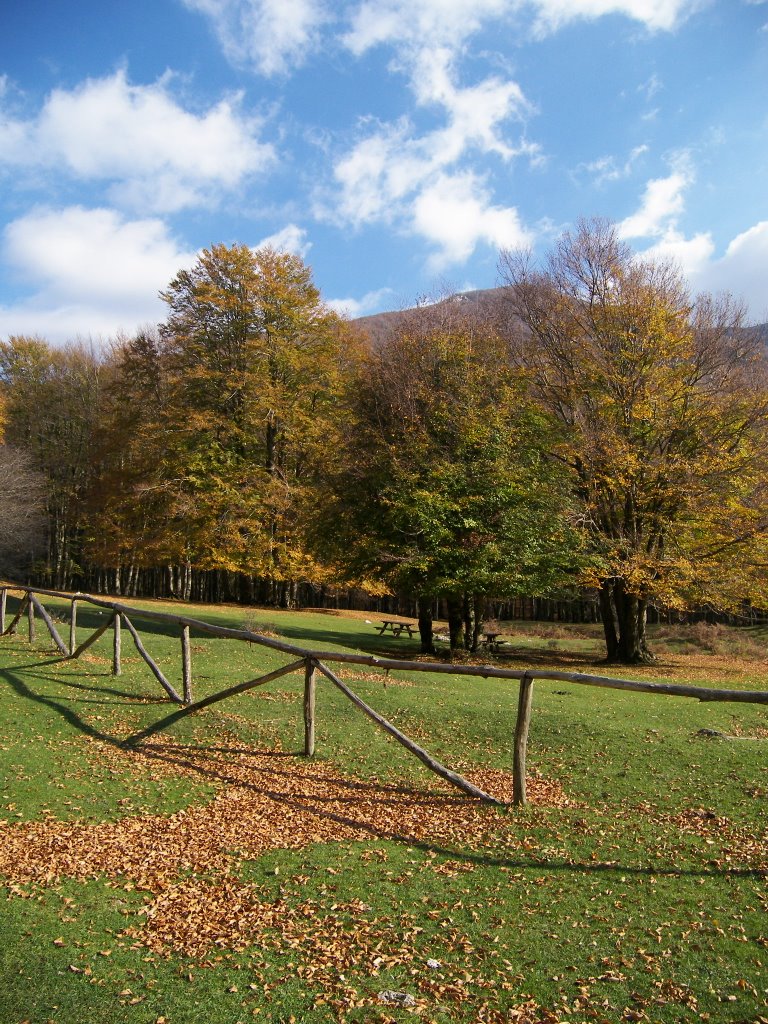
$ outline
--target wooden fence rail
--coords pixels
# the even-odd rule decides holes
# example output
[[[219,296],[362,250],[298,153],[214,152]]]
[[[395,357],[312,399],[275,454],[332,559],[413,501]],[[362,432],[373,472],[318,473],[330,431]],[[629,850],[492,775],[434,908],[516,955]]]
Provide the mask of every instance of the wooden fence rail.
[[[112,627],[113,633],[113,674],[120,675],[122,625],[128,631],[138,651],[165,692],[180,709],[127,740],[133,744],[165,728],[180,718],[289,674],[304,670],[304,696],[305,756],[315,754],[315,692],[317,672],[324,676],[366,715],[424,763],[433,772],[473,797],[492,803],[500,802],[458,774],[448,769],[362,700],[327,666],[326,662],[374,667],[380,669],[513,680],[519,680],[518,710],[514,735],[513,764],[513,805],[526,804],[526,761],[534,679],[565,681],[570,683],[660,695],[692,698],[704,702],[732,702],[768,705],[768,691],[733,690],[631,680],[603,676],[538,669],[513,670],[490,665],[458,665],[382,658],[377,656],[304,648],[248,630],[217,626],[203,620],[135,607],[85,594],[26,587],[8,582],[0,582],[0,635],[13,634],[26,610],[30,643],[35,640],[35,613],[40,616],[60,653],[67,659],[76,659]],[[257,678],[227,688],[194,702],[190,631],[257,644],[294,657],[289,664]],[[140,618],[176,627],[180,630],[183,697],[179,695],[145,647],[131,618]],[[110,612],[109,618],[78,646],[76,642],[77,612],[82,602]],[[50,597],[70,602],[69,646],[65,645],[49,613],[39,598]],[[22,595],[13,619],[6,627],[8,591]]]

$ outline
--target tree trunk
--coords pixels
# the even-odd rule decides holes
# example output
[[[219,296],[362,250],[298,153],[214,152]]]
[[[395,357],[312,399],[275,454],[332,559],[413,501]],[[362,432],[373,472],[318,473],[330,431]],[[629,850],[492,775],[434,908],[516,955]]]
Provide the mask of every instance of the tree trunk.
[[[647,599],[628,592],[624,580],[620,578],[603,581],[600,590],[600,607],[606,642],[607,661],[625,664],[640,664],[653,662],[655,658],[648,646],[646,633]]]
[[[464,594],[463,601],[464,637],[464,648],[473,653],[476,649],[476,639],[477,633],[476,628],[475,605],[471,594]]]
[[[426,654],[435,654],[433,635],[432,599],[428,597],[420,597],[417,599],[418,615],[418,620],[421,643],[421,653]]]
[[[617,623],[612,591],[611,581],[603,580],[599,592],[599,601],[600,613],[605,635],[606,649],[606,655],[609,662],[619,661],[619,643]]]
[[[456,649],[463,649],[464,645],[464,604],[462,596],[454,594],[447,597],[446,602],[447,607],[450,642],[450,647],[452,651]]]

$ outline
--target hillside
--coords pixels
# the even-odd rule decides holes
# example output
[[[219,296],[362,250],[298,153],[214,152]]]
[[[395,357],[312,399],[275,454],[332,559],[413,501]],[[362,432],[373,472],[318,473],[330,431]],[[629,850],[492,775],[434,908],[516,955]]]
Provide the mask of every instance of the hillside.
[[[470,313],[482,318],[505,315],[505,286],[495,288],[474,290],[449,296],[436,302],[398,310],[389,311],[358,318],[354,322],[367,334],[374,346],[381,344],[404,321],[427,314],[434,316],[437,311],[442,311],[446,317],[450,316],[452,310],[461,309],[463,315]],[[760,336],[764,345],[768,348],[768,323],[762,323],[752,327]]]

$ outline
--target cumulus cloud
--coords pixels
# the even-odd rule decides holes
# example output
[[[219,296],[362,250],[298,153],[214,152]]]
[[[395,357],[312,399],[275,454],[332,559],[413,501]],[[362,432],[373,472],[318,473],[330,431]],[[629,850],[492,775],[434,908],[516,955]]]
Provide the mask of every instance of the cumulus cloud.
[[[716,255],[717,247],[710,231],[698,232],[688,238],[680,226],[686,189],[693,184],[694,175],[687,157],[680,157],[675,168],[669,176],[648,182],[639,210],[619,224],[619,230],[623,237],[630,239],[653,239],[652,244],[641,252],[644,257],[671,261],[681,269],[694,291],[728,291],[746,301],[752,319],[762,322],[768,320],[768,300],[765,283],[768,278],[768,221],[762,221],[738,234],[728,245],[721,256]]]
[[[672,30],[707,0],[366,0],[352,9],[350,28],[343,40],[353,52],[360,54],[375,46],[387,43],[415,43],[422,46],[425,39],[436,45],[450,44],[456,48],[491,20],[527,14],[533,17],[537,32],[554,31],[575,20],[594,20],[610,14],[620,14],[642,24],[650,30]]]
[[[352,319],[379,312],[384,304],[392,295],[392,291],[389,287],[367,292],[361,299],[347,298],[332,299],[327,301],[327,305],[340,315]]]
[[[9,224],[2,235],[2,256],[10,276],[23,282],[30,288],[30,295],[12,307],[0,308],[0,333],[45,333],[51,341],[63,341],[78,334],[113,335],[121,329],[131,331],[141,324],[161,320],[166,310],[157,295],[182,267],[192,264],[196,254],[184,251],[169,234],[166,225],[158,219],[126,220],[113,210],[72,207],[60,210],[40,208]]]
[[[419,194],[414,205],[414,226],[417,231],[439,245],[439,250],[430,260],[431,269],[437,271],[452,263],[460,263],[469,258],[479,242],[483,241],[496,248],[520,248],[531,244],[532,236],[523,226],[516,209],[493,205],[490,195],[476,175],[467,172],[455,175],[442,175]]]
[[[703,6],[706,0],[530,0],[530,5],[536,10],[538,28],[543,31],[553,31],[574,20],[592,20],[611,14],[619,14],[639,22],[652,31],[671,31],[693,12]]]
[[[688,239],[679,230],[670,230],[655,244],[643,252],[643,256],[670,260],[680,267],[693,291],[729,292],[746,302],[751,319],[757,322],[768,322],[768,299],[765,283],[768,278],[768,221],[762,221],[739,234],[729,243],[721,256],[716,256],[716,246],[710,232],[698,233]]]
[[[697,288],[704,290],[727,290],[746,301],[753,319],[758,322],[768,322],[768,296],[765,283],[768,279],[768,221],[761,221],[738,235],[729,243],[723,256],[705,263],[693,277],[693,282]]]
[[[324,3],[319,0],[182,0],[188,8],[202,13],[211,20],[217,37],[227,58],[236,65],[249,67],[266,76],[284,74],[303,63],[306,58],[319,44],[321,26],[330,19]]]
[[[401,122],[381,129],[361,142],[337,163],[335,174],[339,189],[331,209],[324,210],[326,218],[358,226],[377,222],[393,224],[408,232],[420,235],[438,249],[431,261],[434,270],[468,258],[479,243],[515,245],[531,236],[524,230],[514,209],[494,205],[488,188],[481,177],[468,168],[460,166],[472,142],[454,124],[421,137],[411,135],[409,123]],[[518,152],[531,152],[522,146]]]
[[[284,252],[299,256],[305,261],[313,244],[308,239],[306,230],[292,223],[275,233],[262,239],[255,248],[269,247],[278,252]]]
[[[418,134],[409,118],[376,126],[349,151],[338,158],[334,171],[338,190],[325,212],[327,219],[356,226],[377,222],[395,224],[410,232],[421,234],[441,250],[434,262],[443,264],[467,257],[477,243],[494,235],[486,227],[500,212],[473,184],[472,203],[483,214],[485,227],[475,232],[473,245],[468,245],[469,234],[458,229],[453,237],[442,227],[436,231],[436,223],[429,211],[446,196],[447,182],[473,182],[472,165],[475,158],[494,156],[507,163],[522,155],[535,162],[539,155],[538,146],[522,137],[511,140],[504,132],[509,121],[522,122],[531,109],[517,83],[492,76],[470,86],[459,85],[453,49],[446,47],[421,47],[413,56],[413,90],[418,106],[436,108],[443,123],[432,130]],[[466,188],[461,208],[466,209]],[[458,234],[465,240],[458,245]]]
[[[635,213],[621,221],[618,227],[621,236],[626,239],[656,237],[662,236],[673,230],[684,207],[685,192],[692,184],[695,177],[691,163],[687,154],[679,154],[673,162],[672,172],[666,177],[653,179],[647,183],[640,207]]]
[[[167,78],[144,86],[131,85],[122,69],[108,78],[88,80],[71,91],[53,90],[36,120],[20,121],[7,116],[0,121],[0,164],[68,172],[74,179],[108,182],[111,200],[153,212],[178,210],[209,197],[213,191],[234,189],[248,177],[269,167],[275,159],[273,147],[258,140],[261,123],[240,113],[238,98],[224,100],[200,115],[184,110],[172,96]]]
[[[714,240],[709,232],[700,232],[689,238],[675,228],[668,228],[656,243],[643,251],[644,256],[654,260],[668,261],[677,265],[683,272],[688,280],[693,283],[704,274],[715,251]]]

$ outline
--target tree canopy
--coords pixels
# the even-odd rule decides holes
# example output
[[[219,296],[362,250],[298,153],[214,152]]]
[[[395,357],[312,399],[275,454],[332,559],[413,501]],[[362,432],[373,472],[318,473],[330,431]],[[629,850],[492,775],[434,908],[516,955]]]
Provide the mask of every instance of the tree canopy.
[[[727,297],[691,300],[679,272],[667,264],[636,258],[609,222],[591,221],[564,235],[541,268],[526,253],[504,253],[501,262],[520,364],[528,368],[537,400],[564,428],[555,453],[570,470],[583,530],[590,542],[591,564],[582,579],[598,586],[609,659],[632,662],[650,657],[645,635],[646,608],[650,600],[681,607],[696,601],[727,608],[745,598],[766,599],[763,550],[767,531],[765,449],[768,420],[768,381],[764,348],[744,324],[743,310]]]
[[[547,421],[526,401],[524,380],[510,362],[504,340],[486,323],[477,323],[443,304],[440,310],[422,310],[378,348],[370,352],[348,389],[346,428],[340,444],[330,494],[327,538],[346,572],[425,598],[446,597],[451,618],[460,624],[464,608],[477,606],[479,598],[539,592],[561,580],[573,554],[574,533],[563,513],[565,503],[557,466],[544,456],[551,432]],[[460,643],[458,625],[451,629],[453,645]],[[466,640],[473,647],[477,642],[469,628]]]
[[[266,249],[218,245],[202,253],[192,269],[180,271],[162,294],[169,314],[156,335],[140,334],[118,352],[118,369],[107,435],[112,437],[113,513],[133,531],[141,523],[145,551],[174,562],[259,576],[279,585],[313,572],[313,559],[303,539],[305,490],[324,459],[324,438],[343,369],[354,347],[349,327],[323,303],[307,268],[298,257]]]

